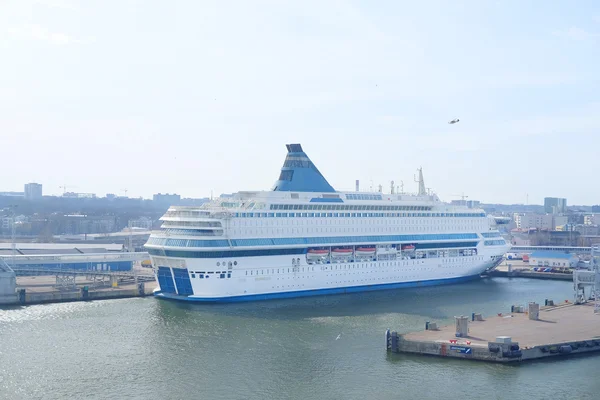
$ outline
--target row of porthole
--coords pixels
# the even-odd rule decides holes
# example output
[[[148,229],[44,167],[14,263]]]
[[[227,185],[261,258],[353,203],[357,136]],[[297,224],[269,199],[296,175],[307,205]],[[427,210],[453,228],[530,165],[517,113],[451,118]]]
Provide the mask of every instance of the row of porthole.
[[[234,262],[229,261],[228,263],[225,261],[221,262],[217,262],[216,264],[218,267],[222,265],[221,264],[224,266],[232,267],[233,265],[237,266],[237,261],[232,261]]]

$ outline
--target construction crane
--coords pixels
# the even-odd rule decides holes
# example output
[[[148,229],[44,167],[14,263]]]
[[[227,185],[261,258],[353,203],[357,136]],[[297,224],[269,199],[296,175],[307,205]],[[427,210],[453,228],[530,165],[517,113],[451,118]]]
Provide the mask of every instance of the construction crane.
[[[59,186],[59,188],[63,189],[63,195],[67,192],[67,188],[73,188],[77,188],[77,186],[74,186],[70,185],[67,187],[66,183],[65,185],[64,183],[63,186]]]
[[[463,204],[466,205],[466,199],[470,196],[464,195],[464,193],[460,194],[462,195],[451,195],[451,197],[460,197]]]

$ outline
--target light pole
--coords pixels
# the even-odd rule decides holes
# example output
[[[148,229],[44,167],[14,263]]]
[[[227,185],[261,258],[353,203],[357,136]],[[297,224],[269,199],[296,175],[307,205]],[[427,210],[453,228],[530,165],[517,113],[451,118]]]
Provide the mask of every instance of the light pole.
[[[17,206],[18,205],[9,205],[12,210],[11,231],[11,238],[12,264],[13,270],[14,270],[16,262],[16,228],[15,224],[16,214],[15,210]]]

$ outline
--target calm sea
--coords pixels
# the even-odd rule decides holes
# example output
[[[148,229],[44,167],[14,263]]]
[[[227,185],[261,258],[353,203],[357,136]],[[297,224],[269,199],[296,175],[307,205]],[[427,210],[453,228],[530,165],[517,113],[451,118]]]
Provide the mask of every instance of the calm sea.
[[[210,399],[362,399],[600,399],[600,357],[591,356],[513,366],[446,360],[420,356],[390,355],[385,350],[384,332],[388,327],[402,332],[423,329],[426,320],[452,324],[452,316],[480,312],[489,315],[509,310],[511,305],[550,298],[556,301],[572,298],[572,283],[563,282],[494,278],[466,284],[370,293],[223,305],[184,304],[151,298],[43,305],[0,310],[0,399]]]

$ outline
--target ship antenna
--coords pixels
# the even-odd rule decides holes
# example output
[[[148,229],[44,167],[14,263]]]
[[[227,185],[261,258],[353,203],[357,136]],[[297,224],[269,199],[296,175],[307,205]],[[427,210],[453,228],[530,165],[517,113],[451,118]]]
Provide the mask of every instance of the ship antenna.
[[[419,188],[418,195],[426,195],[427,193],[425,186],[422,170],[422,167],[421,167],[417,169],[417,170],[419,174],[418,180],[415,176],[415,182],[418,182],[419,184]]]

